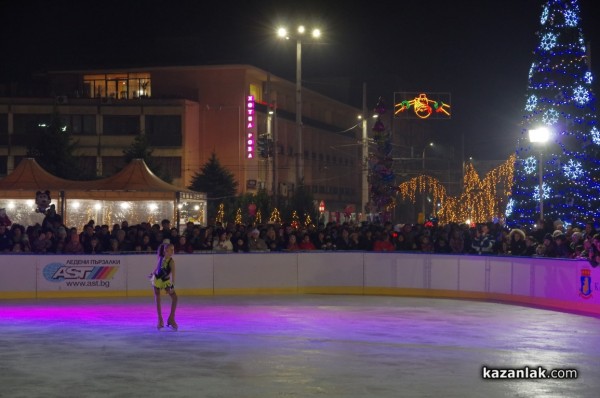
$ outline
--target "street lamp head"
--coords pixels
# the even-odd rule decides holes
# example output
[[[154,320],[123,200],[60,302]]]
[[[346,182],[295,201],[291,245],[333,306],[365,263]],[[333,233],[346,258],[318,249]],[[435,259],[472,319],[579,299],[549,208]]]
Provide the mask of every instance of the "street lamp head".
[[[529,136],[530,142],[535,143],[544,143],[548,141],[550,135],[550,131],[545,127],[539,127],[541,128],[533,129],[529,130]]]
[[[315,38],[319,38],[321,37],[321,33],[320,29],[313,29],[312,33],[312,37]]]
[[[290,38],[289,37],[287,29],[283,27],[279,27],[281,28],[278,28],[277,33],[278,37],[286,39],[286,40]]]
[[[299,25],[297,30],[299,34],[304,34],[305,32],[305,27],[303,25]]]

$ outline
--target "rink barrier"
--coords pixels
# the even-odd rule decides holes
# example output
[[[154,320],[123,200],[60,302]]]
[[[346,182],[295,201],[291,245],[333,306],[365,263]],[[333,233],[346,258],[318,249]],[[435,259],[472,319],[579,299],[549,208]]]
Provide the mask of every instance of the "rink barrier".
[[[579,260],[493,256],[444,255],[392,252],[383,253],[363,252],[296,252],[292,253],[229,253],[176,254],[175,285],[179,295],[250,295],[325,294],[376,295],[446,298],[496,301],[596,315],[600,315],[600,269],[592,268],[587,261]],[[148,277],[155,265],[156,255],[18,255],[2,254],[0,258],[0,299],[152,296],[152,291]]]

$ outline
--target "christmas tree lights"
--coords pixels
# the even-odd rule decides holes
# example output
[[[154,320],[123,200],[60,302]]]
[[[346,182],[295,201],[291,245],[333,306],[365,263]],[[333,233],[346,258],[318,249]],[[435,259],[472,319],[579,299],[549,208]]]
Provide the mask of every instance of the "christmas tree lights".
[[[510,225],[532,225],[540,217],[540,172],[542,179],[544,217],[552,220],[560,219],[567,223],[582,222],[597,218],[600,212],[600,134],[597,127],[596,112],[596,99],[592,89],[593,76],[589,68],[584,37],[581,27],[581,13],[577,0],[548,0],[543,7],[540,20],[539,41],[529,73],[529,82],[525,98],[522,134],[517,143],[512,201],[507,210],[513,210],[507,216]],[[544,145],[531,143],[528,138],[528,131],[546,126],[551,132],[551,140]],[[537,162],[543,158],[541,166]]]

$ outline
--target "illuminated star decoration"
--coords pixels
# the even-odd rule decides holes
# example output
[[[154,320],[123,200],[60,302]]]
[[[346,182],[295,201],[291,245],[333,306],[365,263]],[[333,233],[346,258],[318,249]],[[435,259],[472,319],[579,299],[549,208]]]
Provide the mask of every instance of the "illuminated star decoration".
[[[505,214],[506,217],[510,217],[511,213],[512,214],[515,204],[515,202],[512,198],[508,201],[506,209]]]
[[[588,90],[581,86],[577,86],[573,91],[573,97],[576,102],[581,105],[584,105],[588,103],[590,99],[590,95],[588,91]]]
[[[590,133],[593,143],[597,145],[600,145],[600,132],[595,126],[591,129]]]
[[[578,16],[575,12],[571,10],[567,10],[564,14],[566,24],[571,27],[576,27],[578,23]]]
[[[545,181],[542,185],[543,193],[543,198],[547,200],[550,196],[550,192],[551,190]],[[536,201],[539,201],[540,197],[539,188],[539,186],[535,186],[534,190],[533,197]]]
[[[537,164],[537,159],[536,161],[535,157],[531,156],[523,160],[524,171],[528,174],[531,174],[535,172]]]
[[[543,37],[541,43],[541,48],[547,51],[551,50],[556,44],[557,42],[557,35],[556,35],[552,33],[546,33]]]
[[[549,11],[548,6],[545,6],[542,13],[540,20],[540,21],[543,26],[546,22],[549,14]]]
[[[543,113],[542,119],[543,123],[547,125],[551,126],[557,123],[558,122],[559,114],[555,109],[550,109]]]
[[[563,171],[566,177],[570,179],[578,179],[582,177],[584,173],[584,171],[581,162],[575,161],[571,158],[568,163],[563,166]]]
[[[537,103],[538,100],[536,96],[532,94],[527,100],[526,103],[525,110],[529,111],[529,112],[533,111],[536,107]]]

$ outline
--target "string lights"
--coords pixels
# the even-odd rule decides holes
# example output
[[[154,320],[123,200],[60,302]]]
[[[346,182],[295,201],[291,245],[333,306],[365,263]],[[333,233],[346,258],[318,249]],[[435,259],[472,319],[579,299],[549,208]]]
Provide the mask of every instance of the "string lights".
[[[447,224],[452,222],[463,223],[469,220],[474,223],[487,222],[500,216],[503,212],[503,208],[507,206],[512,187],[514,175],[515,155],[511,155],[503,164],[488,172],[482,181],[472,164],[467,164],[463,183],[464,191],[459,197],[448,196],[445,187],[435,178],[425,175],[421,175],[399,185],[398,190],[400,197],[404,200],[409,199],[412,203],[416,203],[416,194],[432,194],[433,204],[440,204],[436,215],[440,224]]]

